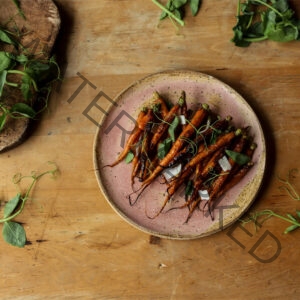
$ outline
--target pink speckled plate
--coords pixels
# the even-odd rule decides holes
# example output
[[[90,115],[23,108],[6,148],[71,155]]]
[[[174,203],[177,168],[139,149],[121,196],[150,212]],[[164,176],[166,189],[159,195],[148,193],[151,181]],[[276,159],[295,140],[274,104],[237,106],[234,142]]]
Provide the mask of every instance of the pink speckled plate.
[[[255,114],[249,105],[240,95],[227,85],[208,75],[197,72],[187,71],[171,71],[151,75],[133,84],[116,97],[115,104],[111,106],[107,115],[101,120],[101,125],[96,134],[94,144],[94,163],[96,171],[96,175],[100,188],[109,203],[117,213],[133,226],[150,234],[162,237],[177,239],[192,239],[206,236],[221,230],[233,223],[247,210],[255,198],[262,182],[266,160],[265,141],[261,126]],[[153,219],[146,215],[154,215],[160,208],[164,199],[166,187],[157,180],[145,191],[135,205],[131,206],[127,196],[132,192],[130,183],[131,165],[123,162],[113,168],[103,166],[114,162],[124,145],[124,139],[135,125],[132,119],[136,119],[139,110],[145,101],[150,99],[154,91],[159,92],[163,97],[172,101],[177,101],[182,90],[186,91],[186,96],[189,107],[195,107],[200,103],[207,103],[213,111],[224,117],[231,115],[236,126],[251,126],[250,132],[258,146],[254,154],[253,160],[255,164],[240,183],[226,193],[216,207],[214,213],[215,218],[213,222],[210,216],[197,210],[187,224],[185,221],[188,213],[188,209],[177,209],[164,213]],[[179,192],[168,205],[177,205],[184,201]]]

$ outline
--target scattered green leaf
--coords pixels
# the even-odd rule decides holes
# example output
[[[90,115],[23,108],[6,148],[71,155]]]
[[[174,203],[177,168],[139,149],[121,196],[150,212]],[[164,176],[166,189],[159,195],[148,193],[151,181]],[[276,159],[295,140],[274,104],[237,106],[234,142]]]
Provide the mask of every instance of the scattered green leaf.
[[[10,115],[13,117],[17,117],[19,116],[33,119],[34,117],[35,119],[36,114],[35,110],[30,106],[24,103],[16,103],[15,106],[14,104],[10,110]]]
[[[242,153],[237,152],[229,150],[225,150],[226,154],[235,162],[239,165],[244,165],[248,163],[250,161],[250,157]]]
[[[189,180],[186,186],[185,191],[185,195],[188,196],[192,195],[194,188],[193,181],[191,180]]]
[[[248,47],[253,42],[257,42],[268,39],[279,42],[287,42],[300,39],[299,38],[300,21],[295,17],[295,12],[291,9],[287,0],[273,0],[269,1],[265,0],[247,0],[243,2],[238,0],[237,17],[237,24],[233,27],[234,35],[232,39],[236,46],[243,47]]]
[[[176,129],[178,126],[180,122],[180,120],[178,116],[175,116],[174,120],[173,121],[170,125],[168,129],[168,133],[173,143],[175,142],[175,133]]]
[[[29,176],[23,176],[20,174],[16,174],[13,178],[13,183],[18,184],[25,178],[30,178],[32,179],[31,183],[24,194],[19,193],[9,201],[6,204],[4,208],[4,215],[2,219],[0,219],[0,223],[4,223],[3,224],[2,234],[5,241],[10,244],[17,247],[24,247],[26,242],[26,234],[22,224],[13,221],[23,210],[26,203],[34,186],[39,179],[48,174],[55,176],[58,172],[58,168],[54,163],[50,162],[50,164],[54,165],[54,168],[39,174],[33,173]]]
[[[283,216],[278,214],[271,210],[267,209],[254,213],[250,214],[248,218],[241,220],[240,221],[244,224],[251,222],[254,222],[256,225],[259,218],[260,219],[263,215],[267,217],[260,221],[260,225],[261,224],[271,217],[275,217],[285,221],[291,224],[290,226],[285,229],[284,234],[286,234],[296,229],[300,228],[300,221],[296,218],[300,215],[298,211],[296,211],[297,216],[295,217],[290,214],[287,214],[288,217]]]
[[[294,174],[298,172],[298,170],[294,168],[294,169],[289,170],[288,174],[286,178],[287,179],[280,178],[282,177],[277,176],[277,180],[283,184],[279,188],[282,190],[287,192],[288,194],[293,200],[300,201],[300,196],[298,192],[296,190],[292,183],[292,178],[294,175]]]
[[[165,17],[169,17],[174,20],[182,26],[186,25],[185,24],[183,20],[185,15],[185,9],[188,4],[189,4],[191,11],[193,16],[196,16],[200,8],[202,1],[203,0],[169,0],[165,6],[156,0],[152,0],[154,4],[156,4],[162,11],[161,15],[160,16],[160,20],[167,18]]]
[[[172,145],[172,140],[169,136],[169,138],[165,139],[163,142],[158,144],[158,146],[157,155],[160,160],[164,158],[169,151]]]
[[[0,41],[2,41],[2,42],[7,44],[14,45],[14,47],[17,43],[10,35],[5,29],[0,28]]]
[[[22,225],[18,223],[12,221],[8,221],[3,224],[2,234],[4,239],[7,243],[20,248],[24,247],[26,242],[26,234],[24,229]]]
[[[20,202],[20,200],[21,194],[19,193],[9,201],[6,204],[4,208],[4,218],[6,218],[10,216],[13,213]]]
[[[133,152],[129,151],[125,158],[125,162],[128,164],[134,159],[134,155]]]

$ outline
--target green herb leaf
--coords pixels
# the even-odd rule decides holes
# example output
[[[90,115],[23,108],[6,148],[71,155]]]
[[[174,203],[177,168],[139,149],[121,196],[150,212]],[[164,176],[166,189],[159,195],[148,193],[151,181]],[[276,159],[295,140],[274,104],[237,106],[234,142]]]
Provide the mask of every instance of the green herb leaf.
[[[32,93],[31,88],[32,81],[30,77],[25,75],[26,76],[22,76],[22,80],[21,89],[22,94],[25,100],[27,101],[32,97]]]
[[[202,1],[203,0],[190,0],[190,5],[191,11],[193,16],[196,16],[200,8]]]
[[[4,70],[0,72],[0,97],[2,96],[3,92],[4,86],[6,82],[7,71],[5,70]]]
[[[4,43],[12,45],[16,45],[16,43],[9,35],[6,31],[0,28],[0,41],[4,42]]]
[[[237,152],[229,150],[225,150],[226,154],[235,162],[239,165],[243,165],[249,162],[250,160],[250,159],[247,155]]]
[[[170,137],[166,139],[163,142],[158,144],[158,146],[157,155],[160,160],[164,158],[169,151],[171,147],[172,143],[172,139]]]
[[[180,122],[180,120],[178,116],[175,116],[174,120],[173,121],[169,127],[168,130],[169,136],[170,136],[173,143],[175,142],[175,133],[176,129]]]
[[[24,247],[26,242],[26,234],[24,229],[22,225],[18,223],[11,221],[7,222],[6,221],[3,225],[2,234],[5,241],[10,244],[14,246],[20,247]]]
[[[296,211],[297,216],[300,218],[300,211]]]
[[[128,164],[133,160],[134,156],[133,152],[129,151],[126,156],[125,158],[125,162]]]
[[[0,72],[2,72],[2,71],[7,69],[11,66],[12,62],[11,58],[6,54],[8,53],[4,51],[0,51]]]
[[[191,180],[189,180],[186,186],[185,191],[185,195],[188,196],[192,195],[194,187],[193,185],[193,181]]]
[[[172,2],[174,7],[176,8],[180,8],[186,4],[187,2],[187,0],[173,0],[173,2]]]
[[[296,221],[297,223],[297,219],[290,214],[288,213],[287,215],[289,219],[293,220],[291,221]]]
[[[23,54],[21,54],[15,57],[15,59],[16,61],[22,64],[24,64],[28,62],[29,60],[27,56]]]
[[[242,3],[239,0],[238,9],[237,24],[233,27],[234,35],[232,40],[236,46],[245,47],[249,46],[251,42],[256,42],[268,39],[279,42],[287,42],[299,39],[299,20],[296,19],[294,11],[290,8],[287,0],[274,0],[270,1],[262,0],[248,0]]]
[[[290,225],[292,226],[287,227],[284,232],[284,234],[286,234],[300,227],[297,225]]]
[[[23,117],[30,118],[34,118],[36,115],[36,113],[34,109],[30,106],[24,103],[16,103],[15,106],[14,104],[10,110],[10,113],[14,115],[17,114],[17,115],[21,115]]]
[[[7,202],[4,208],[4,218],[6,218],[10,216],[14,211],[20,202],[20,196],[22,196],[18,193],[17,195]]]
[[[2,130],[6,122],[7,117],[7,113],[6,112],[2,112],[2,115],[0,117],[0,132]]]

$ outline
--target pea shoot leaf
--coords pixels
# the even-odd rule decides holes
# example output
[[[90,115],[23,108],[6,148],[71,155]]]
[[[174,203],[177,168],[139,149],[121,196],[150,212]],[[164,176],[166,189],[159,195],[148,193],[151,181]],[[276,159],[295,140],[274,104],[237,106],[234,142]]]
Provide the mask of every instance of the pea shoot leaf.
[[[24,229],[22,225],[18,223],[12,221],[8,221],[3,224],[2,234],[5,241],[10,244],[14,246],[20,247],[20,248],[25,246],[26,240],[26,234]]]
[[[21,89],[22,94],[25,100],[28,101],[32,96],[31,87],[32,81],[30,77],[25,75],[26,76],[22,76],[22,80]]]
[[[188,196],[192,195],[193,189],[194,191],[193,181],[191,180],[189,180],[186,186],[185,191],[185,195]]]
[[[183,20],[185,13],[185,9],[188,4],[189,4],[191,11],[193,16],[196,16],[200,8],[202,1],[203,0],[169,0],[166,4],[164,8],[165,8],[162,12],[160,16],[160,20],[164,20],[168,15],[172,16],[168,13],[172,13],[178,20],[175,19],[176,21],[181,20]],[[157,2],[158,1],[152,1],[155,3],[160,6]]]
[[[130,151],[129,151],[125,158],[125,162],[128,164],[133,160],[134,156],[134,154]]]
[[[249,162],[250,160],[249,156],[246,155],[241,153],[229,150],[225,150],[225,151],[228,156],[229,157],[235,162],[239,165],[243,165]]]
[[[3,89],[6,82],[7,71],[5,70],[4,70],[0,72],[0,97],[1,97],[3,93]]]
[[[4,218],[9,217],[14,211],[20,202],[20,196],[22,196],[18,193],[17,195],[7,202],[4,208]]]
[[[172,139],[170,137],[166,139],[163,142],[158,144],[158,146],[157,155],[160,160],[164,158],[169,151],[171,147],[172,143]]]
[[[9,68],[10,68],[11,64],[12,64],[12,60],[11,59],[7,53],[8,52],[2,51],[0,51],[0,72]]]
[[[16,43],[5,30],[0,28],[0,41],[4,42],[4,43],[12,45],[16,45]]]
[[[6,122],[7,116],[7,114],[3,112],[1,116],[0,117],[0,132],[2,130]]]
[[[203,0],[190,0],[190,5],[191,11],[193,16],[196,16],[200,8],[202,1]]]
[[[251,43],[269,39],[278,42],[288,42],[299,39],[300,21],[295,16],[295,12],[291,9],[287,0],[274,0],[270,1],[262,0],[245,0],[242,4],[239,0],[237,22],[233,28],[234,36],[232,39],[236,46],[243,47],[248,47]]]
[[[296,229],[300,227],[297,225],[292,225],[288,227],[287,227],[284,232],[286,234],[290,232],[295,230]]]
[[[30,106],[24,103],[16,103],[15,106],[14,104],[10,110],[11,114],[15,115],[19,115],[23,117],[30,118],[34,118],[36,115],[36,113],[34,109]]]
[[[171,139],[174,144],[175,141],[175,133],[176,129],[180,122],[180,120],[178,116],[175,116],[174,120],[173,121],[170,125],[168,129],[168,132]]]

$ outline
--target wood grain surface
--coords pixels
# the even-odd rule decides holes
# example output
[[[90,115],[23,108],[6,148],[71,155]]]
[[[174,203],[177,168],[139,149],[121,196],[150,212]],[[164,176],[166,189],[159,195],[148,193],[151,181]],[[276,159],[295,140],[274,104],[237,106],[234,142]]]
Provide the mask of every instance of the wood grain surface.
[[[132,82],[152,73],[166,70],[185,69],[200,71],[214,76],[236,89],[251,105],[261,120],[266,135],[268,150],[268,165],[265,181],[260,193],[249,211],[253,212],[264,209],[271,209],[283,215],[300,210],[300,204],[279,188],[281,184],[276,176],[285,177],[290,169],[299,168],[300,135],[300,42],[278,43],[268,41],[254,44],[247,48],[237,48],[230,41],[235,20],[236,1],[204,1],[197,18],[187,12],[185,27],[177,28],[168,20],[158,21],[160,10],[150,1],[108,0],[96,1],[56,0],[62,22],[56,50],[64,72],[64,80],[52,93],[50,106],[31,137],[19,147],[0,155],[0,192],[2,204],[15,195],[17,189],[10,178],[19,171],[24,174],[49,168],[47,161],[55,161],[62,174],[55,180],[45,176],[39,181],[24,211],[16,220],[24,224],[29,244],[20,249],[9,246],[0,238],[0,290],[2,299],[237,299],[299,299],[300,285],[299,253],[300,231],[282,234],[288,223],[272,217],[257,230],[249,224],[246,231],[237,223],[225,230],[209,237],[191,241],[178,241],[155,238],[139,231],[126,223],[108,205],[98,187],[93,167],[93,142],[97,126],[87,116],[98,121],[103,115],[102,111],[89,105],[98,98],[98,104],[105,110],[110,104],[104,94],[112,99]],[[300,193],[300,172],[291,179],[296,189]],[[300,18],[300,2],[295,0],[291,2]]]

